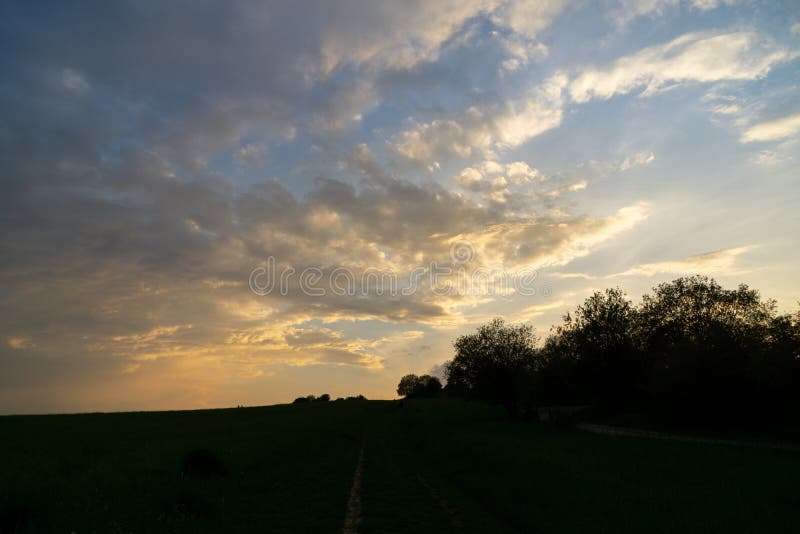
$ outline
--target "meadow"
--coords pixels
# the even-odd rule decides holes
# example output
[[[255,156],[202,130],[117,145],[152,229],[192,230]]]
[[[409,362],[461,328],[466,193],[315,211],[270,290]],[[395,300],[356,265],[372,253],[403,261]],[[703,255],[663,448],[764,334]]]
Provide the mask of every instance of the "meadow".
[[[484,404],[442,399],[400,401],[346,401],[198,411],[0,417],[0,530],[7,532],[341,532],[360,452],[363,446],[358,532],[772,532],[795,532],[800,501],[800,451],[591,434],[561,426],[509,419],[503,410]]]

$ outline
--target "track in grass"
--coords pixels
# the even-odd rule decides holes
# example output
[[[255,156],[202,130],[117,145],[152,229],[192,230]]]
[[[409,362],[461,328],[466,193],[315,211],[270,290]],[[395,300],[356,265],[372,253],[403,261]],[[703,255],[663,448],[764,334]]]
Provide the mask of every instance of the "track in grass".
[[[445,497],[441,496],[437,490],[419,473],[417,473],[417,478],[420,483],[427,491],[431,497],[433,499],[437,502],[442,510],[450,519],[450,524],[454,529],[459,530],[463,528],[463,523],[459,515],[458,509],[451,505]]]
[[[357,532],[361,514],[361,482],[363,467],[364,452],[366,440],[363,438],[356,466],[347,507],[343,529],[342,530],[343,534],[356,534]]]
[[[586,423],[576,423],[575,428],[592,433],[616,436],[636,437],[675,441],[690,442],[706,444],[725,445],[756,447],[792,451],[800,451],[800,447],[787,443],[711,438],[687,435],[675,434],[638,429]]]

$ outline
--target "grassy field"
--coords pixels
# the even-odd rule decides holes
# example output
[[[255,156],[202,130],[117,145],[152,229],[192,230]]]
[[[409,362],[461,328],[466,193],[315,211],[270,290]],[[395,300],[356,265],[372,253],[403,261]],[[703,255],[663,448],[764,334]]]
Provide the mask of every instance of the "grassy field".
[[[1,531],[110,532],[338,532],[342,528],[359,451],[364,445],[359,532],[752,532],[796,532],[800,497],[800,452],[596,435],[534,423],[510,421],[497,410],[483,405],[442,400],[405,402],[353,401],[207,411],[0,417],[0,527]]]

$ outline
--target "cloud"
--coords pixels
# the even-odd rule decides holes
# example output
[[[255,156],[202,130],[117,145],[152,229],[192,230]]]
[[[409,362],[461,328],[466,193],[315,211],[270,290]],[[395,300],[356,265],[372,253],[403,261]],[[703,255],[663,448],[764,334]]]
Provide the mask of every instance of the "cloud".
[[[377,5],[371,2],[355,2],[351,10],[322,5],[320,11],[328,26],[320,38],[322,55],[321,66],[322,72],[329,73],[344,64],[369,64],[391,69],[408,69],[420,63],[436,60],[441,49],[469,20],[483,15],[495,24],[529,40],[549,26],[569,2],[565,0],[543,0],[535,2],[520,0],[447,0],[436,2],[415,1],[388,5]]]
[[[564,213],[557,215],[507,208],[501,196],[485,204],[433,183],[418,184],[397,177],[362,143],[351,152],[346,169],[361,177],[360,183],[322,177],[301,196],[278,181],[262,181],[237,191],[228,181],[196,171],[188,175],[163,156],[149,152],[129,152],[102,165],[103,181],[96,181],[94,173],[71,174],[72,188],[66,192],[59,184],[11,189],[3,200],[9,223],[0,228],[0,243],[7,252],[0,265],[0,278],[12,291],[13,313],[0,330],[0,336],[37,339],[29,365],[52,358],[69,358],[76,369],[103,361],[97,372],[129,377],[147,374],[156,361],[175,360],[220,365],[248,376],[260,376],[265,366],[327,364],[379,368],[385,348],[373,339],[345,335],[333,326],[340,322],[376,321],[388,324],[451,324],[460,320],[455,308],[469,300],[457,295],[436,298],[424,283],[413,294],[387,298],[371,292],[359,298],[331,293],[319,298],[302,291],[295,276],[284,291],[260,297],[247,290],[248,273],[270,256],[298,273],[311,266],[328,275],[340,267],[359,277],[369,269],[396,273],[404,281],[413,269],[430,261],[449,262],[453,239],[472,239],[480,253],[475,265],[532,266],[569,263],[641,220],[644,212],[635,206],[608,217],[586,217]],[[486,166],[515,177],[521,187],[538,174],[528,163],[516,162]],[[503,174],[484,175],[476,170],[489,186],[486,194],[504,193],[511,185]],[[312,320],[325,324],[324,329],[309,325]],[[57,201],[63,210],[48,209]]]
[[[762,150],[750,157],[749,161],[757,165],[776,165],[784,162],[793,160],[793,150],[797,147],[800,140],[796,138],[791,138],[779,143],[771,149],[766,150]]]
[[[569,304],[564,301],[559,300],[543,304],[535,304],[520,311],[515,314],[515,320],[522,322],[528,322],[536,318],[541,316],[550,311],[567,309]]]
[[[46,15],[30,11],[26,6],[14,7],[19,23],[6,34],[11,53],[3,57],[10,94],[30,94],[29,108],[8,119],[7,127],[16,133],[24,147],[25,128],[39,133],[46,130],[39,114],[67,122],[49,135],[64,135],[72,145],[88,142],[93,131],[99,143],[116,144],[117,151],[132,146],[153,148],[186,166],[199,169],[220,152],[235,151],[255,137],[264,142],[292,139],[298,133],[341,132],[357,125],[392,87],[376,86],[391,73],[407,72],[436,60],[447,46],[462,47],[471,42],[456,39],[470,32],[470,20],[492,18],[498,30],[512,42],[520,41],[511,25],[521,24],[525,13],[525,32],[543,29],[559,11],[560,2],[549,2],[537,17],[515,1],[481,0],[430,2],[416,0],[388,5],[362,0],[338,2],[315,0],[299,10],[294,2],[240,2],[220,9],[205,5],[186,10],[177,5],[161,6],[156,14],[151,4],[103,4],[87,14],[54,4]],[[72,102],[74,113],[54,114],[52,95],[38,85],[43,80],[66,96],[97,94],[98,101]],[[85,127],[79,128],[72,114],[83,114]],[[71,32],[78,26],[84,28],[78,37]],[[45,37],[29,39],[34,32]]]
[[[236,154],[236,160],[241,166],[248,167],[259,167],[265,164],[268,154],[268,150],[265,145],[258,143],[248,143],[239,148]]]
[[[622,26],[637,18],[645,16],[653,18],[663,15],[670,10],[679,8],[681,5],[681,0],[621,0],[618,6],[609,11],[609,16],[617,25]],[[734,5],[739,0],[689,0],[683,3],[693,10],[706,11],[714,9],[722,5]]]
[[[369,62],[391,68],[409,68],[420,62],[433,60],[444,42],[448,39],[470,18],[487,9],[489,4],[481,0],[470,0],[464,1],[446,0],[435,4],[421,1],[414,1],[408,4],[377,5],[369,2],[360,2],[351,10],[343,10],[336,6],[322,7],[322,11],[328,19],[328,29],[321,35],[321,69],[328,74],[343,63],[361,64]],[[354,13],[359,14],[354,21]]]
[[[643,152],[639,152],[627,157],[620,163],[619,170],[624,172],[634,167],[650,165],[655,159],[654,151],[645,151]]]
[[[785,155],[778,151],[770,150],[765,150],[759,152],[750,158],[751,162],[758,165],[774,165],[793,158],[789,156]]]
[[[545,44],[528,39],[516,34],[507,36],[495,31],[492,35],[500,42],[508,57],[501,62],[501,71],[516,71],[526,66],[532,61],[540,61],[547,57],[549,53],[549,49]]]
[[[723,115],[735,115],[741,112],[741,107],[735,104],[718,104],[711,109],[712,113]]]
[[[588,185],[587,181],[583,180],[575,183],[565,185],[555,189],[547,191],[543,194],[546,196],[553,197],[558,197],[565,193],[579,191],[585,189]]]
[[[718,8],[719,6],[726,5],[730,6],[735,4],[740,0],[691,0],[691,6],[701,11],[706,11]]]
[[[491,185],[486,181],[482,172],[474,168],[465,168],[460,174],[457,179],[460,185],[466,189],[479,191]]]
[[[684,275],[693,274],[722,275],[733,275],[748,272],[737,267],[739,257],[753,249],[751,245],[714,251],[692,256],[678,260],[641,264],[626,271],[612,275],[617,277],[624,276],[654,276],[660,274]]]
[[[745,143],[755,142],[772,141],[783,139],[797,135],[800,130],[800,113],[790,115],[758,123],[748,128],[741,136],[740,142]]]
[[[463,233],[457,238],[471,243],[475,246],[478,257],[488,258],[493,262],[511,268],[541,268],[566,265],[576,259],[590,254],[596,247],[630,229],[646,219],[649,213],[649,206],[644,202],[619,209],[615,214],[604,218],[581,217],[567,220],[541,218],[537,220],[533,220],[491,225],[478,232]]]
[[[285,332],[286,343],[292,350],[302,353],[314,353],[311,361],[340,364],[357,365],[377,368],[381,367],[380,357],[370,353],[370,349],[376,343],[362,339],[345,338],[342,333],[328,328],[291,328]]]
[[[609,16],[617,25],[622,26],[639,17],[646,16],[654,17],[662,15],[666,9],[673,8],[679,4],[679,0],[622,0],[617,7],[609,11]]]
[[[493,160],[485,160],[478,166],[464,168],[456,178],[456,182],[465,190],[474,193],[478,193],[485,202],[491,205],[506,205],[505,209],[512,209],[512,206],[521,209],[529,208],[532,202],[537,199],[558,197],[563,193],[581,190],[587,186],[587,182],[583,181],[545,190],[540,189],[539,185],[548,179],[538,169],[532,168],[527,162],[517,161],[503,164]]]
[[[506,164],[505,171],[510,182],[516,184],[521,184],[530,182],[533,180],[543,180],[546,178],[538,169],[530,167],[529,163],[518,161]]]
[[[85,93],[90,89],[90,85],[84,76],[79,72],[73,69],[65,68],[61,72],[60,82],[65,89],[74,93],[79,94]]]
[[[634,54],[621,58],[604,68],[585,68],[569,85],[569,94],[575,102],[584,103],[594,99],[608,99],[616,95],[626,94],[638,89],[643,89],[639,96],[647,97],[674,86],[690,82],[704,83],[725,80],[752,80],[765,76],[774,65],[793,59],[797,54],[779,46],[750,32],[735,32],[711,36],[704,33],[691,33],[683,35],[667,43],[646,48]]]
[[[508,180],[511,184],[518,185],[526,184],[535,181],[542,181],[546,180],[546,176],[537,169],[532,167],[526,162],[520,161],[516,161],[508,163],[502,163],[492,160],[486,160],[481,163],[480,170],[474,169],[468,172],[478,172],[489,176],[493,176],[505,174]]]
[[[530,96],[512,100],[505,100],[472,106],[452,118],[435,120],[425,123],[417,123],[412,128],[394,135],[389,142],[389,146],[396,154],[413,161],[427,165],[434,161],[454,157],[465,159],[494,155],[494,149],[513,148],[560,125],[562,120],[562,90],[567,82],[565,74],[556,74],[531,92]]]
[[[509,27],[514,31],[530,38],[535,37],[539,32],[547,27],[571,2],[567,0],[540,0],[536,2],[517,0],[518,1],[503,2],[493,11],[490,17],[495,23]]]
[[[9,337],[7,342],[9,347],[16,350],[27,350],[35,347],[35,345],[30,338],[22,337]]]

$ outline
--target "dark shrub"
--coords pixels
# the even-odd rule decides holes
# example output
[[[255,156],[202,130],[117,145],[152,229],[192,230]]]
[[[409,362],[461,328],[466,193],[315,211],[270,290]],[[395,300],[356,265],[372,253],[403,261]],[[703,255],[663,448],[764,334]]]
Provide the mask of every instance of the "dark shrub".
[[[6,503],[0,503],[0,533],[12,533],[25,531],[31,523],[32,515],[30,507],[24,503],[16,502],[10,502]]]
[[[227,470],[223,462],[215,452],[207,449],[197,449],[185,452],[182,462],[181,472],[183,476],[191,478],[205,478],[225,475]]]

